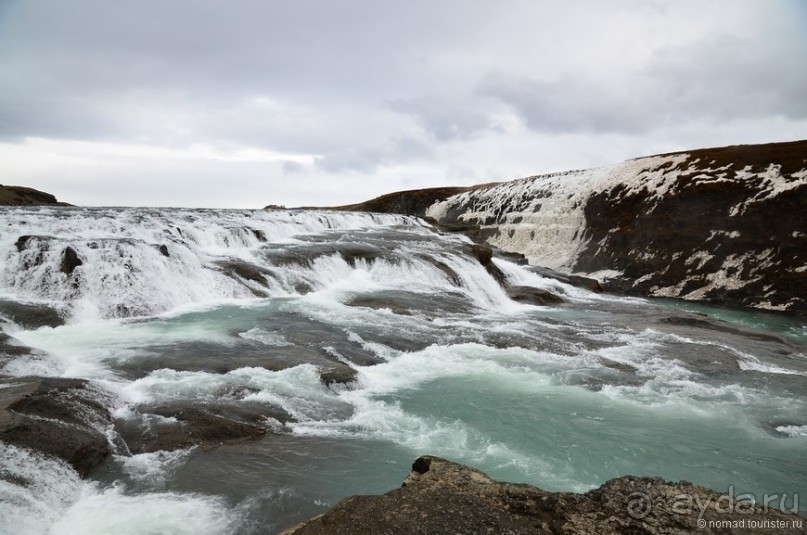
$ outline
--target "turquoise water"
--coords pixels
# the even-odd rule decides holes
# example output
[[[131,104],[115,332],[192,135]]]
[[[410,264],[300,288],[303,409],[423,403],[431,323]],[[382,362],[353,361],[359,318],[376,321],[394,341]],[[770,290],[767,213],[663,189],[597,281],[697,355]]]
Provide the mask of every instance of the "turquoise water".
[[[112,324],[104,346],[92,328],[69,326],[22,336],[31,345],[59,349],[67,362],[85,357],[84,336],[93,339],[92,353],[108,356],[100,361],[109,371],[166,356],[172,347],[178,360],[199,358],[198,351],[213,351],[220,360],[243,354],[253,341],[241,336],[254,328],[293,340],[292,329],[311,328],[337,345],[351,336],[381,344],[386,334],[405,329],[407,337],[423,338],[423,349],[396,352],[380,344],[376,349],[389,360],[376,366],[358,367],[359,383],[348,389],[325,389],[314,376],[255,371],[210,383],[212,375],[192,371],[178,377],[152,372],[132,384],[110,376],[110,384],[153,398],[179,395],[204,401],[225,382],[252,385],[296,405],[306,417],[283,432],[250,442],[193,449],[175,466],[156,485],[153,478],[133,477],[120,459],[111,461],[95,476],[103,485],[122,484],[130,495],[158,491],[219,497],[235,520],[229,532],[248,533],[271,526],[278,530],[321,512],[348,495],[380,493],[399,486],[417,455],[433,454],[471,465],[501,480],[530,483],[550,491],[587,491],[614,477],[629,474],[690,481],[724,492],[791,495],[807,493],[807,436],[776,431],[777,427],[805,428],[804,375],[747,371],[693,372],[683,364],[689,347],[724,350],[711,344],[727,344],[724,339],[681,342],[681,334],[613,325],[635,320],[635,307],[645,307],[644,318],[665,312],[642,303],[602,303],[608,313],[534,310],[478,316],[446,316],[438,322],[346,307],[338,301],[312,303],[302,298],[226,305],[172,316]],[[639,371],[627,375],[601,364],[603,356],[628,362]],[[796,392],[777,386],[780,378],[794,380]],[[501,333],[522,345],[502,345]],[[766,387],[756,379],[773,377]],[[485,338],[497,341],[497,346],[484,345]],[[73,346],[59,343],[67,336]]]
[[[807,343],[807,322],[804,318],[781,312],[736,309],[724,307],[708,305],[690,301],[662,298],[654,298],[649,301],[661,304],[675,309],[702,314],[712,318],[733,324],[761,330],[795,339]]]

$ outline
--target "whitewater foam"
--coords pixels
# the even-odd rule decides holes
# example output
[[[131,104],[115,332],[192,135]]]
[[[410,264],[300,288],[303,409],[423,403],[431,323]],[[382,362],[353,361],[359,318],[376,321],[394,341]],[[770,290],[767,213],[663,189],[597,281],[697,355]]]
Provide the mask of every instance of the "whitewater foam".
[[[807,437],[807,425],[797,426],[799,425],[790,425],[786,426],[780,426],[776,427],[777,431],[786,435],[790,437]]]
[[[99,484],[81,480],[76,472],[62,461],[37,453],[0,442],[0,535],[22,535],[125,534],[164,533],[198,535],[214,535],[230,533],[238,515],[219,498],[194,494],[162,493],[128,494],[122,484],[103,489]]]
[[[134,480],[153,488],[162,488],[168,479],[173,476],[177,469],[184,464],[195,448],[172,451],[158,451],[127,456],[115,455],[115,460],[121,464],[124,472]]]
[[[100,491],[85,486],[78,500],[65,510],[62,516],[50,526],[49,535],[70,535],[74,534],[91,535],[125,534],[138,535],[146,533],[169,533],[175,535],[222,535],[231,533],[238,518],[228,507],[221,498],[191,494],[164,493],[153,493],[134,495],[127,495],[121,485]]]
[[[0,226],[20,229],[19,234],[4,232],[0,238],[0,292],[18,299],[69,305],[71,322],[86,321],[101,318],[140,316],[157,314],[188,303],[201,303],[224,298],[246,299],[254,296],[255,281],[226,273],[216,263],[234,258],[249,263],[261,263],[260,248],[269,243],[292,243],[298,236],[338,230],[401,227],[428,232],[420,220],[397,215],[302,211],[280,212],[221,210],[158,210],[126,208],[122,209],[79,209],[56,211],[33,209],[19,209],[0,212]],[[81,264],[65,268],[61,262],[68,247],[74,250]],[[283,285],[269,277],[266,282],[270,291],[284,293]]]
[[[239,333],[239,337],[249,340],[254,340],[266,345],[276,347],[283,347],[291,345],[280,333],[272,332],[256,327],[244,332]]]

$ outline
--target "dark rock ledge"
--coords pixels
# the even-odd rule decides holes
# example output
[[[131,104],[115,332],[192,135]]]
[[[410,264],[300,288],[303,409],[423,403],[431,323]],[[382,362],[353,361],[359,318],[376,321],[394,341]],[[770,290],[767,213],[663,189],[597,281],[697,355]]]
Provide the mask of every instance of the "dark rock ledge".
[[[469,254],[475,258],[498,283],[512,300],[522,303],[540,306],[549,306],[563,303],[565,300],[561,297],[543,289],[528,286],[514,285],[510,284],[505,274],[492,261],[496,251],[493,247],[487,244],[477,243],[469,248]]]
[[[104,403],[107,394],[81,379],[36,377],[8,378],[0,377],[0,441],[49,454],[68,462],[83,478],[110,455],[111,449],[105,431],[112,426],[112,419]]]
[[[284,531],[281,535],[323,535],[494,534],[527,535],[594,534],[673,535],[694,533],[717,534],[807,533],[804,520],[795,515],[773,510],[766,511],[739,496],[722,495],[714,491],[685,482],[673,483],[654,478],[621,477],[607,482],[599,488],[583,494],[547,492],[528,485],[497,482],[479,471],[432,456],[417,458],[402,487],[379,496],[356,496],[345,499],[328,512],[307,522]]]

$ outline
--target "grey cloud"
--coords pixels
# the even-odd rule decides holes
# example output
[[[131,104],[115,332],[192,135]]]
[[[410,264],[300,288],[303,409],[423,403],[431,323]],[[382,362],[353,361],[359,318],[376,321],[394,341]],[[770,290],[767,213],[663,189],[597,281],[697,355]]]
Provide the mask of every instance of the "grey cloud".
[[[198,145],[241,145],[300,155],[319,155],[318,168],[332,170],[375,170],[380,165],[400,163],[429,152],[412,122],[382,105],[389,97],[430,88],[441,81],[426,66],[431,55],[442,50],[447,26],[456,26],[455,38],[472,35],[481,15],[453,0],[436,6],[423,0],[403,5],[352,0],[338,5],[328,2],[245,1],[230,7],[213,1],[109,2],[102,0],[78,0],[69,5],[63,2],[8,2],[0,16],[0,126],[0,141],[13,142],[32,137],[137,143],[175,147]]]
[[[761,142],[805,131],[800,121],[807,116],[807,53],[803,2],[616,0],[609,2],[557,2],[553,0],[480,0],[471,7],[462,0],[410,0],[404,4],[371,0],[0,0],[0,147],[7,178],[66,174],[46,166],[53,146],[30,138],[62,142],[68,155],[82,145],[72,176],[94,176],[74,186],[95,192],[105,165],[117,162],[132,175],[176,172],[199,180],[216,182],[204,159],[193,160],[195,152],[224,156],[214,168],[224,177],[230,164],[256,181],[271,175],[277,196],[282,188],[333,186],[332,194],[344,181],[374,187],[378,176],[407,177],[413,186],[439,185],[452,165],[472,167],[477,177],[490,177],[485,168],[538,172],[548,160],[547,153],[582,154],[616,157],[635,155],[737,137],[737,129],[722,127],[737,120]],[[155,158],[177,159],[162,167],[143,158],[123,159],[110,145],[137,146]],[[449,172],[448,180],[465,181],[466,170]],[[667,142],[672,128],[682,133],[674,148]],[[619,138],[620,153],[616,156],[610,141]],[[190,203],[187,188],[176,198]],[[243,163],[255,153],[255,168]],[[170,193],[167,184],[154,195]],[[693,132],[718,132],[724,134],[694,135]]]
[[[337,4],[325,1],[292,2],[247,0],[226,7],[215,1],[114,2],[95,0],[23,2],[4,1],[0,24],[0,137],[7,139],[35,136],[81,139],[159,139],[164,133],[158,125],[128,124],[117,112],[139,98],[168,107],[179,101],[186,114],[205,118],[180,125],[190,136],[209,137],[291,151],[327,153],[339,150],[329,111],[343,107],[370,108],[386,101],[388,109],[412,118],[439,143],[460,140],[497,130],[488,96],[511,105],[531,128],[543,131],[643,132],[668,118],[753,112],[804,116],[804,38],[792,36],[761,42],[759,35],[744,43],[717,38],[685,48],[661,50],[649,66],[626,78],[603,79],[584,71],[540,76],[545,50],[519,50],[522,68],[502,68],[500,75],[483,76],[493,66],[487,49],[512,52],[521,31],[540,21],[549,30],[541,15],[548,10],[559,21],[576,18],[575,8],[561,9],[557,5],[514,1],[508,7],[521,16],[499,19],[491,15],[503,12],[499,2],[483,2],[474,10],[458,0],[437,3],[420,0],[399,4],[353,0]],[[240,103],[262,94],[322,115],[321,123],[259,114]],[[628,1],[615,7],[638,15],[667,12],[669,3]],[[553,54],[572,57],[580,53],[570,42],[568,49],[558,48]],[[496,22],[523,25],[511,30],[495,26]],[[482,76],[480,92],[466,93]],[[393,129],[385,135],[402,135]]]
[[[321,170],[334,173],[339,173],[349,171],[355,171],[369,173],[375,172],[380,166],[390,164],[399,164],[432,157],[433,150],[427,145],[415,139],[409,138],[402,138],[388,143],[361,147],[351,147],[315,158],[315,165]]]
[[[477,133],[500,129],[489,110],[484,109],[483,105],[488,103],[480,99],[462,98],[447,96],[433,96],[391,101],[387,103],[388,108],[396,112],[413,117],[420,124],[423,129],[441,141],[470,138]]]
[[[600,79],[581,74],[569,75],[550,81],[498,73],[489,74],[480,84],[478,89],[481,94],[493,96],[512,107],[530,129],[542,132],[579,132],[641,134],[653,129],[684,121],[728,121],[775,116],[798,120],[807,118],[807,70],[798,67],[802,60],[796,49],[782,50],[777,62],[770,62],[771,50],[759,50],[754,43],[736,38],[717,36],[687,47],[659,51],[645,68],[622,80]]]
[[[497,97],[514,109],[529,128],[538,131],[561,132],[607,132],[611,131],[634,132],[647,128],[653,121],[652,111],[635,109],[628,95],[604,88],[594,81],[566,78],[548,82],[515,76],[501,75],[491,75],[479,86],[482,93]]]
[[[299,173],[304,170],[305,166],[299,162],[289,160],[283,162],[281,168],[284,174],[292,174]]]
[[[445,174],[446,181],[450,184],[465,184],[463,185],[473,184],[479,182],[479,177],[474,170],[466,166],[454,164],[448,167]]]
[[[372,104],[402,89],[429,86],[437,81],[423,70],[422,59],[440,48],[446,21],[452,21],[460,32],[473,33],[461,23],[477,16],[474,10],[460,9],[458,0],[429,6],[424,19],[425,0],[404,4],[352,1],[337,4],[330,2],[247,1],[225,6],[214,1],[110,2],[103,0],[80,0],[73,2],[8,2],[0,20],[0,62],[4,67],[0,77],[0,117],[7,117],[0,126],[5,136],[41,135],[86,138],[89,132],[108,133],[108,113],[96,106],[97,101],[124,101],[132,92],[183,93],[188,100],[213,103],[214,107],[256,95],[273,95],[282,100],[329,106],[349,101]],[[70,107],[76,111],[72,116],[64,111]]]
[[[753,42],[745,39],[717,36],[705,41],[682,49],[664,50],[657,54],[655,60],[642,74],[647,100],[651,100],[653,92],[659,108],[683,117],[703,117],[726,120],[777,115],[794,119],[807,118],[807,71],[804,67],[804,55],[807,51],[807,40],[801,37],[772,40],[766,43]]]

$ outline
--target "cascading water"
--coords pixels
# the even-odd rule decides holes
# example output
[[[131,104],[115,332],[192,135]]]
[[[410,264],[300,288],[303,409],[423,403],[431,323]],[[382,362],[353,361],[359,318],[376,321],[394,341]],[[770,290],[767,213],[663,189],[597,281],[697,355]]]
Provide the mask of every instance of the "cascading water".
[[[203,210],[181,210],[167,212],[145,209],[63,210],[18,209],[4,214],[0,250],[3,256],[0,278],[2,291],[12,298],[49,301],[70,307],[71,319],[80,319],[142,316],[164,312],[187,304],[211,302],[220,299],[254,297],[256,292],[266,290],[238,269],[239,265],[261,262],[261,245],[269,249],[299,242],[295,237],[335,229],[376,228],[392,225],[420,225],[416,220],[394,216],[364,216],[356,214],[297,212],[250,212]],[[270,278],[274,293],[288,293],[282,281]],[[66,254],[74,254],[80,266],[65,265]]]
[[[792,494],[807,491],[807,366],[804,325],[795,320],[758,313],[734,313],[706,307],[688,313],[668,304],[596,294],[549,279],[501,258],[492,260],[509,285],[538,288],[561,297],[564,303],[547,307],[517,303],[474,256],[467,238],[439,233],[419,219],[389,215],[304,211],[11,208],[0,211],[0,327],[10,339],[0,346],[0,400],[15,379],[31,375],[88,379],[87,391],[112,417],[90,423],[109,439],[112,455],[84,480],[60,459],[0,441],[0,533],[271,533],[309,517],[352,494],[384,491],[397,485],[417,455],[431,453],[473,465],[500,479],[528,482],[549,490],[586,490],[619,475],[632,474],[691,480],[723,491]],[[40,314],[31,320],[21,310]]]

